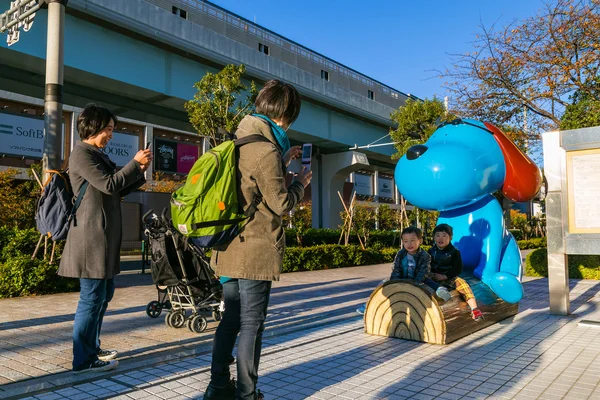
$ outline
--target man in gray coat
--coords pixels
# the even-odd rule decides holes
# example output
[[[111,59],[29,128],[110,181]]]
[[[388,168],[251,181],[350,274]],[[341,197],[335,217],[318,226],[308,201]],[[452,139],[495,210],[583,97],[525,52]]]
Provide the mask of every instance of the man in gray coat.
[[[257,114],[245,117],[239,125],[235,135],[238,139],[255,134],[263,135],[268,141],[256,142],[240,147],[237,176],[238,184],[238,199],[245,210],[254,202],[258,204],[254,214],[241,231],[229,244],[213,248],[211,264],[223,283],[225,311],[214,337],[211,372],[211,380],[203,399],[262,399],[263,395],[256,388],[263,333],[272,282],[279,280],[285,247],[285,238],[282,222],[282,216],[292,210],[303,198],[305,187],[311,182],[312,172],[303,168],[294,182],[287,186],[285,182],[286,168],[292,158],[296,158],[300,152],[300,147],[291,147],[286,131],[299,115],[301,103],[300,97],[294,86],[273,79],[265,84],[255,102]],[[240,337],[237,349],[237,384],[230,376],[229,364],[238,333]]]
[[[78,373],[93,371],[106,371],[117,367],[119,361],[113,360],[119,354],[115,351],[101,350],[99,338],[103,317],[114,292],[113,278],[120,272],[120,251],[122,235],[121,198],[132,191],[137,189],[145,182],[144,173],[152,159],[150,150],[139,151],[131,161],[117,172],[115,164],[101,151],[111,139],[113,130],[118,120],[108,109],[91,104],[87,106],[78,117],[77,127],[81,140],[77,142],[69,158],[69,175],[75,196],[84,193],[81,203],[71,224],[63,253],[61,259],[58,274],[65,277],[79,278],[81,287],[79,302],[75,316],[73,336],[73,372]]]

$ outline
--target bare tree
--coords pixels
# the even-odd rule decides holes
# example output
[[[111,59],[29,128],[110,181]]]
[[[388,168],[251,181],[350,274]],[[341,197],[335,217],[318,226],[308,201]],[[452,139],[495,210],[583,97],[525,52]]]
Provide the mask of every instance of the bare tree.
[[[557,128],[571,97],[576,91],[589,96],[597,101],[599,93],[595,88],[595,80],[598,76],[600,65],[600,0],[553,0],[547,2],[537,15],[501,28],[494,25],[490,27],[480,26],[481,32],[473,43],[474,50],[465,54],[455,54],[452,67],[438,73],[447,80],[445,85],[452,94],[457,114],[490,121],[499,125],[528,126],[528,132],[534,139],[539,132]]]

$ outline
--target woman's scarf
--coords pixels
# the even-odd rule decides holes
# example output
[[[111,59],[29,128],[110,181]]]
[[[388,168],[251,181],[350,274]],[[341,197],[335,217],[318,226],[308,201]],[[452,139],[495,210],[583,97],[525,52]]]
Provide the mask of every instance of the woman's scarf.
[[[285,155],[291,146],[289,139],[285,130],[278,125],[268,117],[264,115],[260,114],[251,114],[255,117],[261,118],[268,123],[275,138],[279,146],[282,150],[282,154]]]

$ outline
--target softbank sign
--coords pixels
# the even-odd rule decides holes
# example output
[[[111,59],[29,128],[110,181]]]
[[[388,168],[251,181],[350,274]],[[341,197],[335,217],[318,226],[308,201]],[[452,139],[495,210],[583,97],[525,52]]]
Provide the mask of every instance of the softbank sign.
[[[26,117],[10,114],[0,113],[0,154],[15,155],[41,159],[43,154],[44,138],[44,120],[38,118]]]

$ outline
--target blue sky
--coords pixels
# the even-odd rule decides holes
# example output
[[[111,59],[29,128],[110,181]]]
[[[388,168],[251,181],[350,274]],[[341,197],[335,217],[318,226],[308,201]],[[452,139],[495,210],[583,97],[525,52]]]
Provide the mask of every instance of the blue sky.
[[[473,49],[470,43],[479,31],[478,27],[482,22],[486,26],[496,23],[502,25],[532,16],[543,6],[542,0],[444,0],[373,0],[369,2],[353,0],[311,0],[297,1],[275,0],[211,0],[216,4],[265,27],[399,90],[423,98],[444,97],[443,80],[435,77],[434,69],[443,69],[450,64],[451,59],[448,53],[463,53]]]

